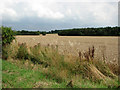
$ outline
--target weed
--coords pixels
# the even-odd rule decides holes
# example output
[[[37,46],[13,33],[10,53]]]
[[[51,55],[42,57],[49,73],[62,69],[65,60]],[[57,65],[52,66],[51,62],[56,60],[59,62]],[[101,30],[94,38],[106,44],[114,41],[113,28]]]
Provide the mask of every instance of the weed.
[[[91,49],[91,47],[89,47],[88,51],[87,51],[83,53],[80,51],[78,52],[80,60],[80,61],[84,59],[88,61],[92,61],[94,58],[95,49],[93,45]]]
[[[29,55],[28,50],[26,44],[27,43],[22,43],[19,47],[17,55],[18,60],[19,59],[24,59],[25,60],[29,58]]]

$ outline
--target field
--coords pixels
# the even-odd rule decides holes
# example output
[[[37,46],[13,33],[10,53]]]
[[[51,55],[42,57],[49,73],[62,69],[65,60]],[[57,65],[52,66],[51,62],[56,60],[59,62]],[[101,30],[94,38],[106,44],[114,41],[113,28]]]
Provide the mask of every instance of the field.
[[[118,76],[120,72],[118,70],[118,65],[117,61],[118,55],[118,37],[89,37],[83,36],[85,37],[77,36],[72,37],[68,36],[58,36],[55,34],[50,34],[52,35],[41,36],[43,35],[37,36],[16,36],[16,38],[12,43],[7,45],[3,47],[3,51],[2,72],[2,87],[5,88],[117,88],[119,87],[119,83]]]
[[[43,35],[37,36],[16,36],[16,40],[20,43],[21,43],[25,42],[28,46],[33,46],[38,44],[39,42],[42,45],[49,45],[56,46],[57,44],[59,51],[59,52],[64,53],[66,53],[70,55],[77,55],[78,57],[78,53],[79,51],[83,52],[85,51],[90,47],[94,46],[95,48],[95,56],[97,59],[101,59],[101,60],[105,59],[105,60],[115,64],[118,64],[118,37],[108,36],[104,37],[106,36],[93,36],[95,37],[91,36],[59,36],[56,34],[48,34],[45,36],[41,36]]]

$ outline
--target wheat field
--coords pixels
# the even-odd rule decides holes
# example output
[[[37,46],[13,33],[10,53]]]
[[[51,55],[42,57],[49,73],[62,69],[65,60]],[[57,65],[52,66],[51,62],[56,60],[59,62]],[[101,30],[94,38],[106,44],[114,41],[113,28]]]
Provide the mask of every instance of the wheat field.
[[[27,35],[21,36],[22,35],[16,36],[16,41],[19,43],[26,43],[28,47],[29,45],[30,47],[38,44],[39,43],[46,46],[46,45],[57,46],[60,53],[72,55],[77,55],[78,57],[78,53],[79,51],[83,52],[87,50],[89,49],[87,48],[94,46],[95,48],[95,58],[97,59],[104,60],[108,61],[112,63],[116,63],[117,65],[118,61],[118,37],[108,36],[59,36],[56,34],[47,34],[46,36],[38,35],[40,36],[29,35],[25,36]]]

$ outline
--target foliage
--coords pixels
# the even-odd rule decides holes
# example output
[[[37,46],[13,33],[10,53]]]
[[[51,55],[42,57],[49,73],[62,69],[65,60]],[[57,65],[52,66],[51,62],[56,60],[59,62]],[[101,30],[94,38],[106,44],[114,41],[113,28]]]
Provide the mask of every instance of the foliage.
[[[47,34],[45,33],[47,32],[43,31],[40,33],[44,36]]]
[[[25,43],[21,44],[18,50],[17,57],[19,59],[28,59],[29,57],[28,51],[27,47]]]
[[[52,30],[48,32],[46,33],[48,34],[56,34],[61,30]]]
[[[3,26],[1,27],[0,28],[2,31],[2,57],[3,59],[7,59],[9,55],[8,56],[9,44],[15,39],[13,30],[9,27],[5,27]]]
[[[29,31],[24,30],[20,31],[14,31],[15,35],[38,35],[43,34],[41,35],[46,35],[46,32],[44,31]]]
[[[58,32],[58,35],[63,36],[116,36],[120,35],[120,27],[106,27],[102,28],[103,27],[99,28],[79,28],[81,29],[77,28],[71,29],[62,30]]]
[[[3,46],[7,44],[9,44],[15,39],[13,29],[12,31],[11,27],[7,27],[1,26],[3,27],[0,27],[2,30],[2,44]]]
[[[58,35],[63,36],[116,36],[120,35],[120,27],[101,27],[97,28],[76,28],[70,29],[56,30],[52,30],[47,32],[45,31],[28,31],[24,30],[20,31],[15,31],[13,32],[17,35],[38,35],[42,34],[43,35],[50,34],[54,34],[58,33]]]
[[[7,60],[8,56],[9,56],[8,51],[8,44],[7,46],[3,46],[2,49],[2,59]]]
[[[16,31],[15,34],[18,35],[40,35],[40,32],[38,31],[29,31],[24,30],[20,31]]]

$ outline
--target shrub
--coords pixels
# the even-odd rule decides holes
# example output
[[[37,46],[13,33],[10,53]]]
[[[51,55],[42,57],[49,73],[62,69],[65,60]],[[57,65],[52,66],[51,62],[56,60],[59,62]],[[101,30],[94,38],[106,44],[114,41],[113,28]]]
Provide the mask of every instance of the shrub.
[[[10,58],[15,59],[16,59],[17,54],[19,46],[18,47],[18,43],[14,42],[16,43],[13,43],[6,45],[2,47],[2,58],[6,60],[8,59],[12,59]]]
[[[3,59],[7,60],[8,56],[8,46],[6,47],[7,46],[3,46],[2,49],[2,59]]]
[[[15,39],[14,34],[14,33],[10,27],[2,27],[4,26],[0,27],[1,30],[2,28],[2,47],[3,45],[2,50],[2,57],[3,59],[7,59],[9,55],[8,56],[8,51],[9,45],[7,44],[9,44]]]
[[[44,58],[41,53],[41,49],[42,49],[39,43],[38,45],[34,45],[36,46],[30,48],[30,60],[34,63],[44,64],[42,63],[44,62],[45,64],[44,59]]]
[[[29,58],[29,55],[28,50],[26,44],[27,43],[22,43],[24,44],[21,44],[18,50],[17,57],[19,59],[24,59],[24,60]]]
[[[9,44],[15,39],[14,34],[14,33],[10,27],[2,27],[4,26],[1,27],[2,31],[2,44],[3,46]]]

